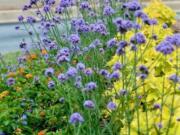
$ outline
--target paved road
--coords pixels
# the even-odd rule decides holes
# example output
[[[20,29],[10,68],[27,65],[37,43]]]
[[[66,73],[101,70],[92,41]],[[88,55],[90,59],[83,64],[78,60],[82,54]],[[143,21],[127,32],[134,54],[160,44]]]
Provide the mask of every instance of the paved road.
[[[18,24],[1,24],[0,27],[0,52],[3,53],[11,52],[16,51],[18,50],[19,42],[22,41],[23,38],[27,40],[28,40],[28,37],[26,33],[22,31],[19,31],[15,30],[15,26]]]

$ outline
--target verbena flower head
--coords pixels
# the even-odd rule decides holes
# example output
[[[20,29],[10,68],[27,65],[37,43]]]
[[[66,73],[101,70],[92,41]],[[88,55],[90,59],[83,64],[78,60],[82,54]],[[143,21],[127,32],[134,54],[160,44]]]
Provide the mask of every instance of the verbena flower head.
[[[146,39],[144,35],[145,34],[140,33],[136,33],[131,39],[131,43],[136,44],[140,44],[138,45],[146,43]]]
[[[90,10],[91,9],[90,5],[88,1],[83,1],[82,3],[81,1],[80,8],[80,9],[85,10]]]
[[[171,54],[174,50],[174,48],[172,44],[170,42],[166,41],[162,41],[159,45],[156,46],[156,51],[163,53],[165,55]]]
[[[137,10],[136,12],[135,10],[134,16],[140,18],[144,19],[142,18],[148,18],[147,14],[145,13],[141,10]]]
[[[116,71],[116,70],[120,70],[124,67],[123,66],[121,63],[117,62],[113,65],[113,70]]]
[[[19,22],[22,22],[24,19],[25,18],[21,15],[19,16],[18,17]]]
[[[107,105],[107,108],[110,110],[114,110],[118,107],[117,106],[114,102],[110,101]]]
[[[51,68],[47,68],[45,71],[45,76],[53,76],[54,74],[54,69],[50,67]]]
[[[119,46],[116,50],[116,54],[118,55],[122,55],[126,53],[125,52],[124,48],[120,47]]]
[[[180,47],[180,34],[175,34],[171,36],[168,36],[165,40],[169,42],[176,47]]]
[[[160,109],[161,107],[161,105],[157,103],[155,104],[154,105],[155,110],[156,109]]]
[[[63,83],[64,82],[68,79],[67,75],[62,73],[58,75],[58,80]]]
[[[173,74],[169,76],[169,80],[174,81],[172,82],[176,83],[180,82],[180,77],[175,74]]]
[[[31,24],[31,25],[35,23],[36,23],[36,19],[34,17],[30,16],[29,15],[26,19],[27,23]]]
[[[110,79],[119,79],[120,78],[120,74],[119,71],[115,71],[111,74],[110,75]]]
[[[46,13],[50,11],[50,6],[49,5],[45,5],[43,8],[43,11]]]
[[[92,75],[93,74],[93,70],[90,68],[88,68],[84,70],[84,74],[88,76]]]
[[[37,2],[40,0],[30,0],[30,5],[34,5],[38,3]]]
[[[11,86],[15,84],[15,79],[13,78],[8,78],[6,82],[7,86]]]
[[[55,13],[60,14],[62,14],[63,13],[65,8],[60,6],[57,6],[55,10]]]
[[[85,69],[85,65],[82,63],[78,63],[76,66],[77,70],[82,71]]]
[[[136,0],[134,0],[123,4],[123,8],[130,10],[128,11],[133,11],[140,10],[142,8],[140,3]]]
[[[111,39],[107,42],[107,47],[110,48],[111,48],[117,45],[117,41],[113,38]]]
[[[165,29],[169,28],[167,27],[169,26],[165,23],[163,23],[162,27]]]
[[[83,105],[85,107],[91,109],[95,107],[95,106],[94,102],[90,100],[86,100]]]
[[[62,97],[60,99],[59,97],[59,102],[62,103],[64,103],[65,99],[66,98]]]
[[[115,10],[110,6],[105,6],[103,11],[103,15],[108,16],[110,16],[114,14],[115,12]]]
[[[24,42],[21,42],[19,46],[21,50],[22,49],[27,49],[27,43],[23,41]]]
[[[55,87],[55,82],[53,81],[49,81],[48,84],[48,88],[50,89],[54,89]]]
[[[99,71],[99,74],[107,78],[108,78],[110,73],[109,72],[108,70],[102,69]]]
[[[126,41],[121,41],[118,43],[118,47],[123,48],[125,48],[128,44],[128,42]]]
[[[125,96],[127,94],[127,90],[123,89],[122,88],[119,92],[120,97],[121,96]]]
[[[107,35],[108,34],[106,26],[103,22],[98,22],[94,24],[91,24],[90,26],[91,30],[96,33],[98,33],[102,35]]]
[[[61,0],[60,2],[60,6],[66,8],[74,5],[75,4],[75,0]]]
[[[142,73],[148,74],[149,73],[148,69],[145,65],[141,65],[140,64],[139,69],[141,72]]]
[[[86,84],[85,87],[85,91],[91,91],[96,89],[97,87],[96,83],[94,82],[90,82]]]
[[[71,59],[69,58],[70,56],[70,50],[67,48],[62,48],[62,50],[61,48],[57,54],[56,59],[58,64],[65,62],[67,62]]]
[[[116,26],[118,31],[122,33],[125,33],[133,27],[133,23],[132,22],[128,20],[123,20],[122,18],[118,18],[114,20],[114,22]]]
[[[50,6],[55,4],[55,0],[44,0],[45,4],[50,5]]]
[[[162,123],[157,123],[156,125],[158,129],[164,128],[163,127]]]
[[[74,113],[70,116],[69,123],[74,124],[78,124],[84,122],[84,118],[82,117],[80,113],[76,112]]]
[[[70,39],[69,37],[70,42],[74,45],[78,44],[80,40],[80,38],[77,34],[74,34],[70,35]]]
[[[68,71],[66,73],[68,77],[75,77],[77,74],[78,73],[76,68],[72,67],[69,67]]]

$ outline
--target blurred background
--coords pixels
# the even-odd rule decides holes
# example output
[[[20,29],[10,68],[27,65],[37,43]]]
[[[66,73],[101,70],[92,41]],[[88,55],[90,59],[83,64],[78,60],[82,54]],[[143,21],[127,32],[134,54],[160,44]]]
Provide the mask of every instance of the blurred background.
[[[28,2],[28,0],[0,0],[0,53],[14,52],[18,50],[18,46],[20,41],[22,41],[22,39],[24,39],[28,40],[28,36],[23,32],[17,32],[15,29],[15,25],[16,27],[18,23],[17,21],[17,17],[20,15],[26,15],[31,14],[31,11],[26,12],[22,12],[21,8],[22,8],[24,4]],[[167,5],[177,12],[177,19],[179,18],[180,20],[180,0],[163,0],[166,5]],[[150,0],[141,0],[144,6],[148,4]]]

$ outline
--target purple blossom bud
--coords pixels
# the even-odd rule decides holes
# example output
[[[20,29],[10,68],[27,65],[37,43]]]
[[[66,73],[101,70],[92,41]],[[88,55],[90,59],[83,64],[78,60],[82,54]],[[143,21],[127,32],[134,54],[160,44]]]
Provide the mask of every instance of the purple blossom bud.
[[[166,39],[165,40],[169,42],[176,47],[180,47],[180,34],[174,34],[174,35],[166,37]]]
[[[79,36],[77,34],[74,34],[70,35],[70,39],[69,37],[70,42],[74,45],[78,44],[80,40]]]
[[[121,41],[118,43],[118,47],[123,48],[125,48],[128,44],[128,42],[126,41]]]
[[[24,19],[25,18],[21,15],[19,16],[18,17],[19,22],[22,22]]]
[[[114,71],[111,75],[110,73],[110,79],[119,79],[120,77],[120,75],[118,71]]]
[[[116,71],[117,70],[121,70],[123,67],[123,65],[118,62],[116,62],[113,66],[113,70]]]
[[[99,73],[101,73],[99,74],[105,77],[109,77],[109,72],[107,70],[103,69],[101,69]]]
[[[85,91],[91,91],[96,89],[97,87],[96,83],[94,82],[90,82],[86,84],[85,87]]]
[[[119,91],[119,95],[123,96],[127,94],[127,90],[123,89]]]
[[[140,64],[139,69],[142,73],[148,74],[149,73],[148,69],[145,65],[141,65]]]
[[[118,18],[114,20],[114,22],[116,26],[118,31],[122,33],[125,33],[133,27],[133,23],[132,22],[128,20],[123,20],[122,18]]]
[[[36,22],[36,19],[30,16],[29,15],[26,19],[27,23],[31,24],[31,25]]]
[[[110,110],[116,110],[117,106],[114,102],[110,101],[112,102],[110,102],[107,104],[107,108]]]
[[[70,67],[66,73],[68,77],[75,77],[77,74],[77,69],[73,67]]]
[[[95,106],[94,102],[90,100],[86,100],[83,105],[85,107],[91,109],[95,107]]]
[[[15,79],[13,78],[8,78],[6,82],[7,85],[10,86],[14,85],[15,83]]]
[[[180,77],[175,74],[172,74],[169,78],[169,80],[174,81],[172,82],[176,83],[180,82]]]
[[[55,13],[60,14],[62,14],[64,12],[64,8],[60,6],[57,6],[55,10]]]
[[[90,10],[91,8],[89,2],[85,1],[80,4],[80,9],[85,10]]]
[[[55,87],[55,82],[53,81],[49,81],[48,84],[48,88],[50,89],[54,89]]]
[[[169,28],[168,27],[168,26],[165,22],[163,25],[164,30],[165,29]]]
[[[103,15],[108,16],[110,16],[114,14],[115,12],[115,10],[110,6],[105,6],[103,11]]]
[[[60,6],[66,8],[74,5],[75,4],[75,0],[61,0],[60,2]]]
[[[162,123],[157,123],[157,125],[158,129],[164,128],[163,127]]]
[[[154,105],[155,110],[156,109],[160,109],[161,107],[161,105],[157,103],[155,104]]]
[[[112,48],[112,47],[116,46],[117,42],[114,38],[112,39],[111,39],[107,42],[107,46],[108,48]]]
[[[131,43],[136,44],[140,44],[138,45],[146,43],[146,39],[144,35],[141,33],[136,33],[131,39]]]
[[[43,8],[44,12],[46,13],[50,11],[50,6],[49,5],[45,5]]]
[[[82,71],[85,69],[85,65],[82,63],[78,63],[76,66],[77,70]]]
[[[172,44],[170,42],[166,41],[162,41],[159,45],[156,46],[156,51],[163,53],[165,55],[171,54],[174,50],[174,48]]]
[[[123,8],[125,8],[129,10],[129,11],[133,11],[140,10],[142,8],[140,3],[138,1],[134,0],[133,1],[127,2],[123,4]]]
[[[139,10],[135,11],[134,16],[135,14],[135,18],[136,17],[144,19],[142,18],[148,18],[147,14],[145,14],[142,10]]]
[[[65,99],[64,97],[61,97],[59,100],[60,103],[64,103]]]
[[[53,76],[54,74],[54,69],[50,67],[51,68],[47,68],[45,71],[45,76]]]
[[[93,74],[93,70],[90,68],[88,68],[84,70],[84,74],[88,76],[92,75]]]
[[[74,124],[76,124],[84,122],[84,118],[79,114],[81,113],[76,112],[74,113],[70,116],[69,123]]]

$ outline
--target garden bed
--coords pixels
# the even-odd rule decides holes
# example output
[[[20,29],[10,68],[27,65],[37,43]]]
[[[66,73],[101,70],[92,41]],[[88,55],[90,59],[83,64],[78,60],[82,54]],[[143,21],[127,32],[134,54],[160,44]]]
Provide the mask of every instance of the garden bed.
[[[144,8],[137,0],[133,0],[128,2],[106,1],[102,1],[98,4],[91,4],[86,1],[81,2],[61,0],[58,4],[53,0],[39,1],[41,0],[29,0],[31,1],[22,8],[25,10],[36,9],[35,16],[23,16],[21,15],[17,18],[22,25],[16,27],[17,32],[26,32],[30,40],[22,39],[19,45],[21,52],[17,55],[11,54],[0,57],[0,135],[9,135],[13,134],[20,135],[111,135],[139,135],[148,134],[159,135],[163,134],[170,135],[179,135],[180,129],[180,108],[179,104],[180,96],[180,58],[179,54],[180,42],[180,34],[174,32],[172,27],[176,22],[176,13],[161,2],[157,1],[153,2]],[[79,18],[71,18],[69,9],[73,6],[76,6]],[[37,5],[44,5],[41,9]],[[13,62],[7,62],[10,58]]]

